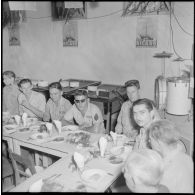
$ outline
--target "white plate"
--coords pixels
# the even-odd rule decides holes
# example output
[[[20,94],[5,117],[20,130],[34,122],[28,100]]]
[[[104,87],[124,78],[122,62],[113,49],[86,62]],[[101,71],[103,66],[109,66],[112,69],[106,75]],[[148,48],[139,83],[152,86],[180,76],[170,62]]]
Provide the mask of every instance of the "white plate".
[[[54,142],[61,143],[65,141],[65,138],[62,136],[59,136],[52,138],[53,143]]]
[[[9,131],[9,130],[13,130],[18,128],[18,125],[14,124],[7,124],[9,125],[5,125],[4,128]]]
[[[79,130],[78,126],[76,125],[66,125],[68,126],[63,126],[62,129],[62,131],[68,131],[69,130],[74,131]]]
[[[103,170],[101,169],[87,169],[89,170],[85,170],[82,174],[81,177],[85,182],[97,184],[97,182],[98,182],[108,174]]]
[[[36,134],[32,134],[30,137],[30,138],[39,142],[44,142],[47,137],[48,137],[50,136],[46,133],[34,133]]]
[[[41,192],[41,189],[43,184],[43,180],[41,179],[39,179],[39,180],[32,184],[29,189],[29,192]]]
[[[124,159],[120,157],[112,156],[109,158],[109,162],[112,164],[120,164],[124,162]]]
[[[114,155],[120,155],[124,153],[125,151],[125,147],[123,146],[118,146],[114,147],[110,149],[110,153]]]
[[[28,127],[23,127],[19,128],[19,130],[20,133],[25,133],[30,131],[30,128]]]
[[[40,129],[40,125],[33,125],[29,127],[30,129],[30,130],[34,131],[38,131]]]

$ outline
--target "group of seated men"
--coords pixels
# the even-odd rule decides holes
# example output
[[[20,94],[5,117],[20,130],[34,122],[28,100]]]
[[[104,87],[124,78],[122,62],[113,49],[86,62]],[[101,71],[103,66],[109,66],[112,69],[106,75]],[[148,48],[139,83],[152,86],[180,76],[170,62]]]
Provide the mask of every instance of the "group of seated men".
[[[138,192],[189,192],[193,191],[193,163],[192,158],[185,153],[185,149],[179,141],[179,137],[178,130],[172,122],[166,120],[162,120],[152,100],[145,98],[140,98],[139,91],[140,85],[138,80],[129,80],[125,84],[128,100],[123,103],[118,117],[115,132],[119,134],[123,134],[136,141],[133,147],[133,152],[130,153],[124,167],[124,176],[128,187],[131,191]],[[54,82],[49,85],[49,91],[50,97],[47,103],[44,95],[32,90],[33,86],[30,79],[21,79],[17,86],[15,82],[15,74],[11,71],[6,71],[2,74],[5,85],[3,89],[3,111],[8,111],[12,115],[17,114],[21,115],[26,112],[29,117],[35,117],[41,120],[51,122],[54,120],[60,120],[62,125],[77,124],[80,129],[94,133],[106,133],[103,120],[102,114],[99,108],[90,102],[86,90],[79,90],[75,92],[73,106],[67,99],[62,96],[62,88],[59,82]]]

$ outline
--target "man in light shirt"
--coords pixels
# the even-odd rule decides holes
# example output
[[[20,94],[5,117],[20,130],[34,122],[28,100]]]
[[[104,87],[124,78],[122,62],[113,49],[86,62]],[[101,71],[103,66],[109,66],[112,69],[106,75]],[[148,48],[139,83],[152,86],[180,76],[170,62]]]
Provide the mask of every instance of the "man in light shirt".
[[[115,132],[119,134],[121,134],[121,133],[134,140],[138,133],[138,132],[134,127],[133,121],[130,116],[130,108],[132,107],[132,103],[138,99],[140,98],[139,89],[140,89],[140,85],[138,80],[130,80],[125,83],[125,84],[128,100],[122,104],[120,112],[117,119],[117,123],[115,128]]]
[[[46,100],[43,94],[36,92],[32,90],[33,86],[31,80],[29,79],[22,79],[18,84],[20,89],[22,93],[20,93],[18,97],[19,107],[19,112],[21,116],[23,113],[27,113],[28,117],[37,118],[41,119],[42,121],[44,111],[45,111]]]
[[[66,113],[64,116],[64,120],[62,121],[62,125],[76,124],[79,125],[79,129],[80,129],[94,133],[105,133],[105,131],[102,114],[99,108],[95,105],[89,102],[87,91],[83,90],[79,90],[75,92],[74,97],[74,101],[75,103],[70,110],[66,112]]]
[[[15,81],[15,77],[16,77],[14,72],[12,71],[6,71],[4,72],[3,73],[3,81],[5,85],[5,87],[3,89],[3,102],[2,100],[3,106],[3,111],[5,112],[9,112],[11,116],[12,115],[18,114],[19,110],[18,102],[17,100],[18,96],[20,93],[19,89]]]
[[[192,158],[184,152],[180,140],[181,135],[176,125],[172,122],[168,120],[158,120],[150,125],[148,129],[149,133],[149,138],[152,149],[160,153],[163,158],[164,164],[164,172],[160,183],[168,187],[170,193],[193,193],[194,189],[194,166]]]
[[[160,116],[154,106],[152,101],[146,98],[142,99],[139,99],[134,102],[132,106],[132,110],[134,119],[138,126],[140,127],[139,134],[136,138],[136,143],[135,141],[134,149],[149,148],[150,148],[148,141],[147,130],[147,129],[151,123],[155,121],[160,119]]]
[[[48,101],[45,108],[45,111],[43,119],[45,121],[50,121],[57,120],[61,121],[63,118],[65,114],[72,106],[73,105],[69,102],[70,101],[61,96],[63,95],[61,84],[58,82],[53,82],[55,83],[51,83],[49,86],[50,99]]]

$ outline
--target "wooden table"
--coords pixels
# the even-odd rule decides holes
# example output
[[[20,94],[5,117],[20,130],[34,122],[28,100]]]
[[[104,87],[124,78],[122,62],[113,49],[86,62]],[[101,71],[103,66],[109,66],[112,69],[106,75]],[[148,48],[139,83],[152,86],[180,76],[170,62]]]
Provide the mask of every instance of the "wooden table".
[[[53,181],[54,183],[54,181],[64,186],[63,192],[77,192],[81,191],[94,192],[105,192],[111,185],[119,176],[121,174],[121,170],[123,166],[124,162],[120,164],[111,164],[108,159],[107,157],[103,158],[99,157],[100,158],[94,158],[85,165],[85,170],[92,169],[100,169],[105,170],[106,174],[102,179],[97,182],[90,183],[86,182],[82,179],[81,174],[76,170],[77,171],[72,171],[72,170],[69,166],[69,165],[71,161],[71,155],[67,155],[69,156],[64,157],[59,160],[42,172],[32,176],[32,177],[28,179],[18,186],[11,190],[11,192],[25,192],[29,191],[29,188],[32,184],[40,179],[44,179],[53,175],[54,174],[60,174],[60,176]],[[129,151],[128,148],[125,153],[123,155],[124,159],[126,158]],[[85,187],[84,189],[80,190],[78,188],[82,183]]]
[[[57,182],[64,186],[64,191],[80,191],[77,189],[79,185],[84,184],[87,192],[102,192],[106,191],[113,182],[118,178],[121,173],[122,166],[128,154],[131,147],[125,147],[125,152],[121,156],[124,161],[119,164],[111,164],[109,160],[109,154],[104,158],[100,157],[91,159],[86,165],[84,169],[103,169],[107,173],[105,177],[103,177],[101,181],[90,184],[90,185],[82,180],[78,171],[72,172],[72,169],[70,169],[69,165],[71,161],[73,153],[78,150],[82,150],[82,148],[75,147],[76,145],[65,142],[58,143],[54,142],[40,143],[35,140],[29,140],[29,136],[35,132],[17,132],[17,131],[11,134],[7,134],[3,133],[3,139],[8,140],[8,139],[12,140],[13,151],[18,154],[20,154],[20,149],[22,146],[42,152],[56,156],[60,157],[61,159],[55,162],[55,163],[48,167],[42,172],[36,174],[31,177],[24,182],[13,189],[12,191],[19,192],[25,192],[29,190],[30,185],[36,181],[41,178],[43,179],[48,177],[54,174],[61,174],[59,178],[56,179]],[[97,143],[102,134],[91,134],[90,143]],[[65,137],[72,131],[64,131],[60,135]],[[108,145],[112,147],[113,144],[109,142],[111,145]],[[83,150],[88,150],[84,147]]]
[[[12,152],[13,151],[14,151],[13,141],[12,137],[9,136],[9,134],[5,135],[3,135],[3,140],[7,141],[8,145]]]
[[[9,144],[15,153],[19,154],[20,156],[21,152],[20,150],[22,146],[42,152],[56,156],[61,157],[63,157],[67,155],[67,154],[71,154],[75,151],[76,147],[76,145],[71,144],[64,141],[65,142],[50,142],[42,143],[38,142],[35,140],[29,139],[30,136],[35,133],[34,131],[28,132],[18,132],[18,131],[11,134],[3,134],[3,139],[5,140],[9,140],[8,144]],[[97,141],[101,134],[94,134],[90,133],[91,137],[91,142]],[[60,135],[66,138],[67,134],[71,132],[70,131],[66,132],[65,131],[60,134]],[[55,137],[58,134],[54,134]]]

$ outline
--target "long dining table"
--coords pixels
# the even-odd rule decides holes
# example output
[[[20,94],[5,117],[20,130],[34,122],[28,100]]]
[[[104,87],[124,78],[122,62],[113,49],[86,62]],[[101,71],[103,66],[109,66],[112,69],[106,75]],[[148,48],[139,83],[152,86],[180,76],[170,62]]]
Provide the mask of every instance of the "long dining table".
[[[118,163],[114,163],[110,160],[113,155],[110,151],[114,146],[111,140],[108,145],[105,157],[101,157],[100,155],[93,156],[85,165],[83,173],[88,170],[92,169],[92,172],[100,170],[101,175],[100,179],[92,181],[86,181],[82,176],[83,174],[77,169],[72,168],[73,164],[72,157],[75,151],[91,151],[91,148],[98,148],[98,141],[100,137],[106,135],[90,133],[86,132],[90,135],[90,142],[94,146],[83,147],[75,144],[69,143],[66,140],[67,136],[74,131],[63,131],[58,135],[54,134],[53,136],[54,138],[59,136],[65,138],[65,140],[61,142],[56,142],[49,138],[41,142],[37,142],[37,140],[29,139],[34,132],[35,131],[31,131],[21,132],[17,130],[17,131],[11,133],[7,133],[3,130],[3,139],[9,140],[9,143],[12,147],[13,152],[20,154],[21,147],[25,147],[33,150],[60,157],[60,159],[42,171],[32,176],[11,190],[11,191],[16,192],[28,192],[33,183],[39,181],[40,183],[47,180],[47,178],[54,176],[54,180],[53,181],[64,187],[60,191],[67,192],[105,192],[120,175],[123,165],[128,154],[131,150],[131,145],[123,146],[124,150],[121,154],[114,156],[117,158],[122,159],[122,161]],[[82,130],[77,132],[83,132]]]

